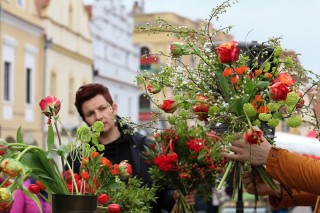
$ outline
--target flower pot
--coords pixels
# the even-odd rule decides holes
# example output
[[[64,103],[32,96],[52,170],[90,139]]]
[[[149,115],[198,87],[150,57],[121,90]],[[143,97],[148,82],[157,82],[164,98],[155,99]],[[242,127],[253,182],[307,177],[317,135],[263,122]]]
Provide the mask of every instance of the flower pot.
[[[52,194],[52,213],[96,213],[97,207],[97,196],[93,195],[70,195]]]

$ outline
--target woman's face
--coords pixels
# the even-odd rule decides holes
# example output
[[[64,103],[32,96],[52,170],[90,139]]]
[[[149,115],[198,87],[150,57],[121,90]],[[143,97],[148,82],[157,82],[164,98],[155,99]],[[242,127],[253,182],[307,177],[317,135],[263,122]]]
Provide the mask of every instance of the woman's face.
[[[117,106],[116,104],[110,105],[106,100],[101,94],[97,94],[96,96],[89,100],[84,102],[82,105],[82,110],[84,117],[84,122],[86,122],[88,126],[92,126],[93,125],[95,121],[102,121],[104,125],[104,132],[108,132],[113,128],[115,127],[115,118],[117,111]]]

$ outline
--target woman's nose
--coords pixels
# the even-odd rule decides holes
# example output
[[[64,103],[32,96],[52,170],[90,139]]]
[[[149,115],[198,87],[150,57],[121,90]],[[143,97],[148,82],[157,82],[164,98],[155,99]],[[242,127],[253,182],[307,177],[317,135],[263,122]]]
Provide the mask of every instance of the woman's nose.
[[[96,120],[102,121],[101,120],[103,116],[102,115],[102,114],[103,113],[97,112],[96,113]]]

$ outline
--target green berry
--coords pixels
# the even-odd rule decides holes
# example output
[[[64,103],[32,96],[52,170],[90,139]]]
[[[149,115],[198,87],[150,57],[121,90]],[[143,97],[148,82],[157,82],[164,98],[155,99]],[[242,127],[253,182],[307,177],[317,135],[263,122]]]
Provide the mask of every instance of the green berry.
[[[268,126],[273,127],[277,127],[279,125],[280,121],[280,120],[275,118],[271,118],[267,123]]]
[[[243,110],[246,115],[250,117],[252,117],[256,116],[257,112],[257,111],[251,103],[245,103],[243,106]]]
[[[261,121],[258,119],[255,120],[251,123],[255,126],[260,126],[261,125]]]
[[[298,103],[299,99],[300,98],[296,92],[289,92],[287,95],[287,97],[285,101],[285,104],[288,106],[294,106]]]
[[[259,114],[259,118],[261,121],[265,121],[265,122],[269,121],[272,117],[272,115],[267,113],[261,113]]]
[[[278,103],[268,103],[268,105],[267,105],[270,112],[272,112],[276,111],[280,108],[280,104]]]
[[[294,128],[298,127],[302,124],[303,120],[302,120],[301,116],[297,115],[295,116],[290,117],[287,121],[287,125],[290,127]]]

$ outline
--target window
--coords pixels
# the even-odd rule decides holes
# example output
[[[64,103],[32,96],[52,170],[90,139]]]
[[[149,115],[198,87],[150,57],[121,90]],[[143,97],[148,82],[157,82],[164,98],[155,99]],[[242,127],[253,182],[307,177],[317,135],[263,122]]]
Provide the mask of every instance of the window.
[[[6,61],[4,63],[4,100],[6,101],[10,101],[10,94],[11,96],[10,92],[11,74],[10,76],[11,72],[11,63]]]
[[[17,5],[22,8],[25,8],[25,0],[17,0]]]
[[[32,87],[31,89],[32,83],[32,72],[31,68],[26,68],[26,102],[27,104],[31,104],[32,102]]]

